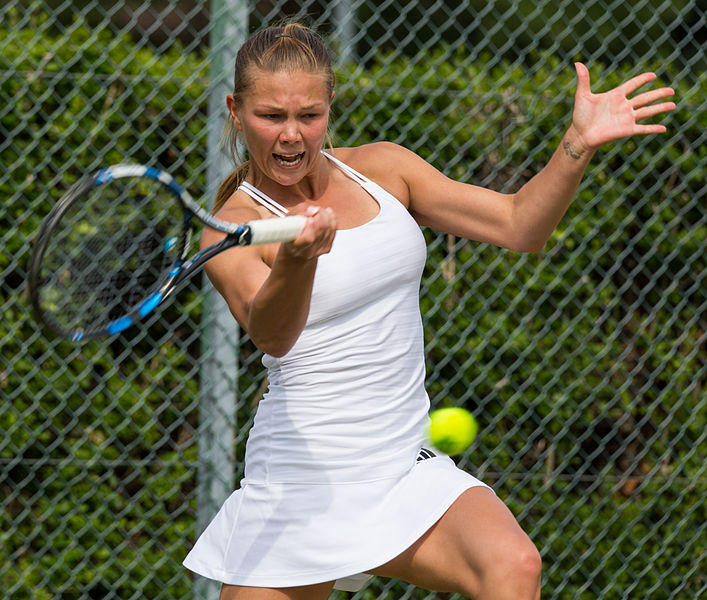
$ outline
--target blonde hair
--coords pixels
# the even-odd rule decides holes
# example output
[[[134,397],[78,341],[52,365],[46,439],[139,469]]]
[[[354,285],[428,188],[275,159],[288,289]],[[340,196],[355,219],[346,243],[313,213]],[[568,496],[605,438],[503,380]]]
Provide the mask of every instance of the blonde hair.
[[[331,57],[321,38],[312,30],[301,23],[290,22],[283,25],[267,27],[251,36],[240,48],[235,59],[233,99],[235,106],[240,106],[245,96],[252,88],[258,70],[271,73],[286,70],[291,71],[300,70],[310,73],[321,73],[324,78],[328,98],[333,93],[335,81]],[[217,212],[234,192],[246,177],[249,169],[249,160],[241,163],[238,151],[238,132],[229,115],[224,132],[222,143],[227,144],[234,164],[238,165],[221,183],[216,194],[213,212]]]

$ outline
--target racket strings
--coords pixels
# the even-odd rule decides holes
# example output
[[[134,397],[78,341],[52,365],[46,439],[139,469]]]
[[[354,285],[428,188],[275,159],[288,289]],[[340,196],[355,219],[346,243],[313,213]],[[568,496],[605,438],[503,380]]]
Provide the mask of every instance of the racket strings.
[[[165,272],[177,259],[178,238],[183,237],[181,211],[172,194],[160,183],[136,177],[118,179],[90,189],[73,203],[52,230],[45,251],[40,274],[41,287],[40,302],[47,316],[65,331],[98,329],[128,313],[157,287]]]

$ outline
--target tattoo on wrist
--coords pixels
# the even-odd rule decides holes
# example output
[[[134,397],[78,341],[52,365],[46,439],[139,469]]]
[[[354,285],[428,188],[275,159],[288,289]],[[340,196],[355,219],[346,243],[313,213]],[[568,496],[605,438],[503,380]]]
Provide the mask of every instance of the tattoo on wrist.
[[[571,145],[569,141],[563,141],[562,144],[564,150],[566,155],[575,160],[576,160],[580,159],[582,155],[574,152]]]

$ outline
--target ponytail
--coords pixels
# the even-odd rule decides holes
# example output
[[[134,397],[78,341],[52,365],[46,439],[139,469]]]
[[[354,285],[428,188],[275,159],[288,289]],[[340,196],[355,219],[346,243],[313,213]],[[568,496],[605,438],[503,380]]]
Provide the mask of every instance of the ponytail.
[[[245,179],[247,175],[249,167],[249,161],[245,161],[229,174],[221,183],[216,193],[212,214],[216,214],[221,209],[225,203],[233,194]]]

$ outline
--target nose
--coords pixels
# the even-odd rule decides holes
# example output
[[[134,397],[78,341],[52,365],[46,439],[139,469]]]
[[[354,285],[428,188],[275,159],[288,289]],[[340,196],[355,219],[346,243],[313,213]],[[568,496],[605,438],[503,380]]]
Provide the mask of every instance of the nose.
[[[284,125],[280,134],[280,142],[284,144],[291,144],[299,142],[301,140],[301,136],[298,124],[295,120],[287,120]]]

